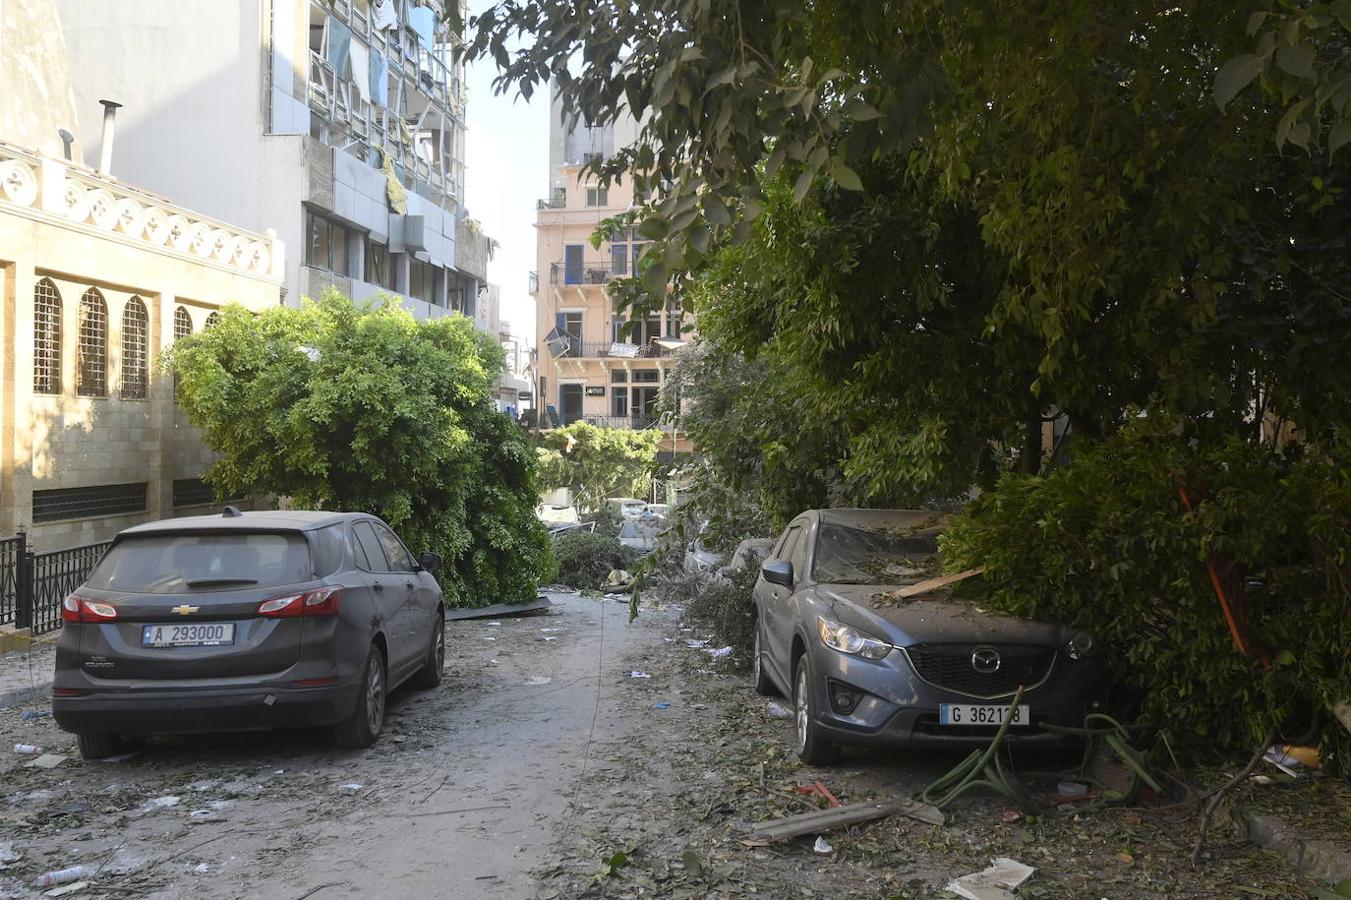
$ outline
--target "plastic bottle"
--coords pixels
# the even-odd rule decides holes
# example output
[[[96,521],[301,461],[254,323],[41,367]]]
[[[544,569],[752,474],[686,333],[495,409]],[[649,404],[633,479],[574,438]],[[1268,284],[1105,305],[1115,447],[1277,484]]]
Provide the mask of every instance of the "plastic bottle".
[[[20,754],[39,754],[43,751],[41,747],[34,745],[22,743],[16,743],[14,746],[14,752]]]
[[[34,883],[35,887],[44,888],[92,877],[95,871],[91,866],[79,865],[72,867],[46,873],[38,877]]]

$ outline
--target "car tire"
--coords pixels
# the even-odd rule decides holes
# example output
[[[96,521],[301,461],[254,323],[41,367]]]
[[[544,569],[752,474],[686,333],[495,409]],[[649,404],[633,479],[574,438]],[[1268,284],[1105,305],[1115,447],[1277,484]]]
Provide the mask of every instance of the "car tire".
[[[378,644],[372,644],[363,672],[361,683],[353,715],[346,721],[336,724],[333,730],[336,743],[344,749],[362,749],[370,746],[377,740],[382,729],[387,695],[387,684],[384,652]]]
[[[117,755],[127,749],[128,743],[116,734],[104,733],[92,734],[82,733],[77,735],[78,748],[81,758],[93,760],[102,759]]]
[[[752,675],[755,693],[765,697],[775,696],[779,693],[775,686],[768,676],[763,663],[763,656],[764,652],[762,643],[760,617],[755,614],[753,621]]]
[[[814,693],[810,688],[815,676],[810,663],[810,657],[805,651],[798,655],[794,665],[793,698],[795,734],[795,751],[803,763],[814,766],[827,766],[836,763],[840,757],[840,748],[822,736],[816,721],[818,712]]]
[[[445,660],[444,616],[438,614],[433,630],[433,637],[426,659],[410,681],[414,688],[426,690],[435,688],[442,682]]]

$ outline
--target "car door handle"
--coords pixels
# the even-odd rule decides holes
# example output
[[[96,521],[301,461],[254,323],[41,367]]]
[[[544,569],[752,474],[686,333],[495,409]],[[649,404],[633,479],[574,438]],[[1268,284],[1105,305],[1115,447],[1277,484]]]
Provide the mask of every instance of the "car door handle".
[[[405,584],[408,589],[411,590],[415,588],[415,583],[410,580],[406,581],[405,580]]]
[[[377,592],[383,592],[384,588],[383,583],[377,581],[373,583],[373,589]]]

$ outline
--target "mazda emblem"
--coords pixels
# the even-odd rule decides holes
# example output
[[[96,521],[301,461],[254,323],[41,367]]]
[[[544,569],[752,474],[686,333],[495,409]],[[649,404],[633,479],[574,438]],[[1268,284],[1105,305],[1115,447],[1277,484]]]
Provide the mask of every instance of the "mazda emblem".
[[[976,647],[972,653],[971,658],[971,664],[974,671],[981,674],[992,674],[998,671],[1003,663],[998,651],[992,647]]]

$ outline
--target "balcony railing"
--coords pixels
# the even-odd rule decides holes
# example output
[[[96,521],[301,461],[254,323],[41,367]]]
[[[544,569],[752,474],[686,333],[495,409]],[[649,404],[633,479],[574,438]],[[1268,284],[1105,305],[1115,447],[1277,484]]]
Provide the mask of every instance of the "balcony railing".
[[[557,358],[620,359],[649,359],[669,356],[673,351],[663,347],[653,341],[646,345],[624,342],[604,342],[571,340],[563,353],[557,354]]]
[[[615,278],[627,277],[632,273],[626,259],[603,259],[601,260],[584,260],[581,264],[561,262],[552,263],[550,269],[550,283],[554,285],[565,284],[603,284]]]
[[[560,415],[560,428],[581,421],[595,426],[621,429],[640,430],[658,427],[660,423],[656,416],[648,415],[618,416],[601,416],[566,413]]]

